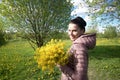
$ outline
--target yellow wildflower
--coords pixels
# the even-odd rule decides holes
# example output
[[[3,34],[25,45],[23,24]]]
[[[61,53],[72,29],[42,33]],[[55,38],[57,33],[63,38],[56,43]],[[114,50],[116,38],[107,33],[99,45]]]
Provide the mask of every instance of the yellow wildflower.
[[[59,40],[50,39],[52,40],[46,44],[46,45],[36,49],[36,52],[34,58],[35,58],[37,62],[39,67],[43,70],[53,70],[56,65],[56,64],[63,65],[67,63],[68,56],[69,56],[65,50],[65,43],[63,41]]]

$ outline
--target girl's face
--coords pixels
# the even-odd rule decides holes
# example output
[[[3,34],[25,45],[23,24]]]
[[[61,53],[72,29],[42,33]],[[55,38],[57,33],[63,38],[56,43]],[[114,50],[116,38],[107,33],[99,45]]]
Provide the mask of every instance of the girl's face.
[[[84,30],[81,30],[77,25],[73,23],[69,23],[68,28],[68,34],[71,40],[74,41],[82,34],[84,33]]]

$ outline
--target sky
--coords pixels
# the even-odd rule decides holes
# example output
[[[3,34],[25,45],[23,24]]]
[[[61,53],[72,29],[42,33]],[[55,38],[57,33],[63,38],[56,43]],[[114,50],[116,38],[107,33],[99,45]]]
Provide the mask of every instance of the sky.
[[[91,17],[89,16],[88,15],[89,10],[88,9],[87,4],[82,0],[72,0],[73,6],[74,4],[74,9],[71,13],[71,17],[72,15],[74,19],[76,16],[80,16],[81,17],[87,22],[87,27],[86,25],[87,29],[91,22]],[[100,26],[99,29],[101,30],[103,29],[100,29]],[[90,0],[90,1],[91,1],[92,0]]]
[[[73,6],[74,4],[74,10],[71,12],[71,16],[75,15],[74,16],[73,18],[77,16],[81,16],[84,20],[85,18],[86,23],[87,21],[87,26],[86,27],[90,26],[91,22],[91,18],[92,17],[88,16],[89,11],[86,3],[82,0],[72,0]],[[109,16],[106,16],[102,15],[102,17],[106,17],[108,18],[106,21],[102,22],[102,25],[99,21],[98,23],[98,28],[101,33],[106,25],[107,24],[108,26],[107,21],[110,25],[114,25],[114,26],[118,24],[119,21],[115,19],[111,21],[109,21]],[[98,21],[102,18],[101,17],[98,17],[97,19]],[[92,2],[92,0],[90,0],[88,1]],[[97,10],[99,10],[98,8]]]
[[[87,27],[88,29],[88,25],[89,27],[92,21],[90,16],[88,16],[89,11],[87,6],[89,6],[82,0],[73,0],[70,2],[72,2],[74,6],[74,10],[71,12],[71,16],[75,16],[71,18],[73,18],[77,16],[81,16],[84,20],[85,18],[85,20],[87,23],[86,29]],[[106,24],[105,21],[101,24],[103,25],[98,25],[98,28],[100,32],[104,29],[103,28],[105,25]],[[107,20],[107,22],[111,22],[109,24],[113,25],[114,23],[114,25],[118,24],[119,21],[115,20],[111,21]],[[100,18],[99,16],[97,20],[99,21],[100,19]],[[92,2],[92,0],[88,0],[91,2]],[[100,22],[97,23],[99,24]],[[98,8],[97,10],[99,10]],[[1,3],[1,0],[0,1]],[[108,0],[108,1],[109,1],[110,0]],[[108,16],[108,18],[109,18],[109,17]]]
[[[81,0],[72,0],[73,6],[74,4],[74,9],[71,13],[71,16],[75,15],[77,15],[73,17],[80,16],[84,18],[84,19],[89,20],[89,16],[88,18],[87,14],[84,14],[88,12],[88,10],[87,6],[85,2]],[[81,4],[80,5],[80,3],[81,3]]]

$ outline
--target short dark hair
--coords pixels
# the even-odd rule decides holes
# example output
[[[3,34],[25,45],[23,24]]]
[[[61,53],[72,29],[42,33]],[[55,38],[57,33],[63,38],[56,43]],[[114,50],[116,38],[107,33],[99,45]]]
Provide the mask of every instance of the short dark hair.
[[[87,24],[85,20],[81,17],[77,17],[73,19],[69,22],[71,23],[75,23],[74,24],[78,25],[79,28],[84,30],[85,32],[85,27]]]

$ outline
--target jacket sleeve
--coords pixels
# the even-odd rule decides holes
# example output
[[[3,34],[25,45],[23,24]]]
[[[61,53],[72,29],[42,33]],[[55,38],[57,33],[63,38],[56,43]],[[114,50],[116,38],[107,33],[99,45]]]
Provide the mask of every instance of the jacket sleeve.
[[[71,80],[82,80],[85,76],[86,78],[87,68],[87,48],[82,44],[74,44],[73,47],[73,51],[74,49],[73,53],[74,52],[72,56],[71,54],[71,57],[69,59],[69,63],[67,65],[61,66],[60,67],[61,71],[67,75],[73,79]],[[70,63],[73,61],[74,61],[74,63]]]
[[[87,74],[88,60],[88,56],[87,52],[88,50],[86,46],[84,44],[80,43],[76,43],[75,45],[74,43],[75,57],[75,72],[72,76],[74,80],[88,80],[84,78],[87,78]]]
[[[62,66],[62,65],[59,66],[60,70],[65,74],[70,77],[70,75],[71,77],[74,72],[74,67],[73,60],[74,62],[73,58],[74,60],[74,55],[70,55],[68,61],[68,63]]]

